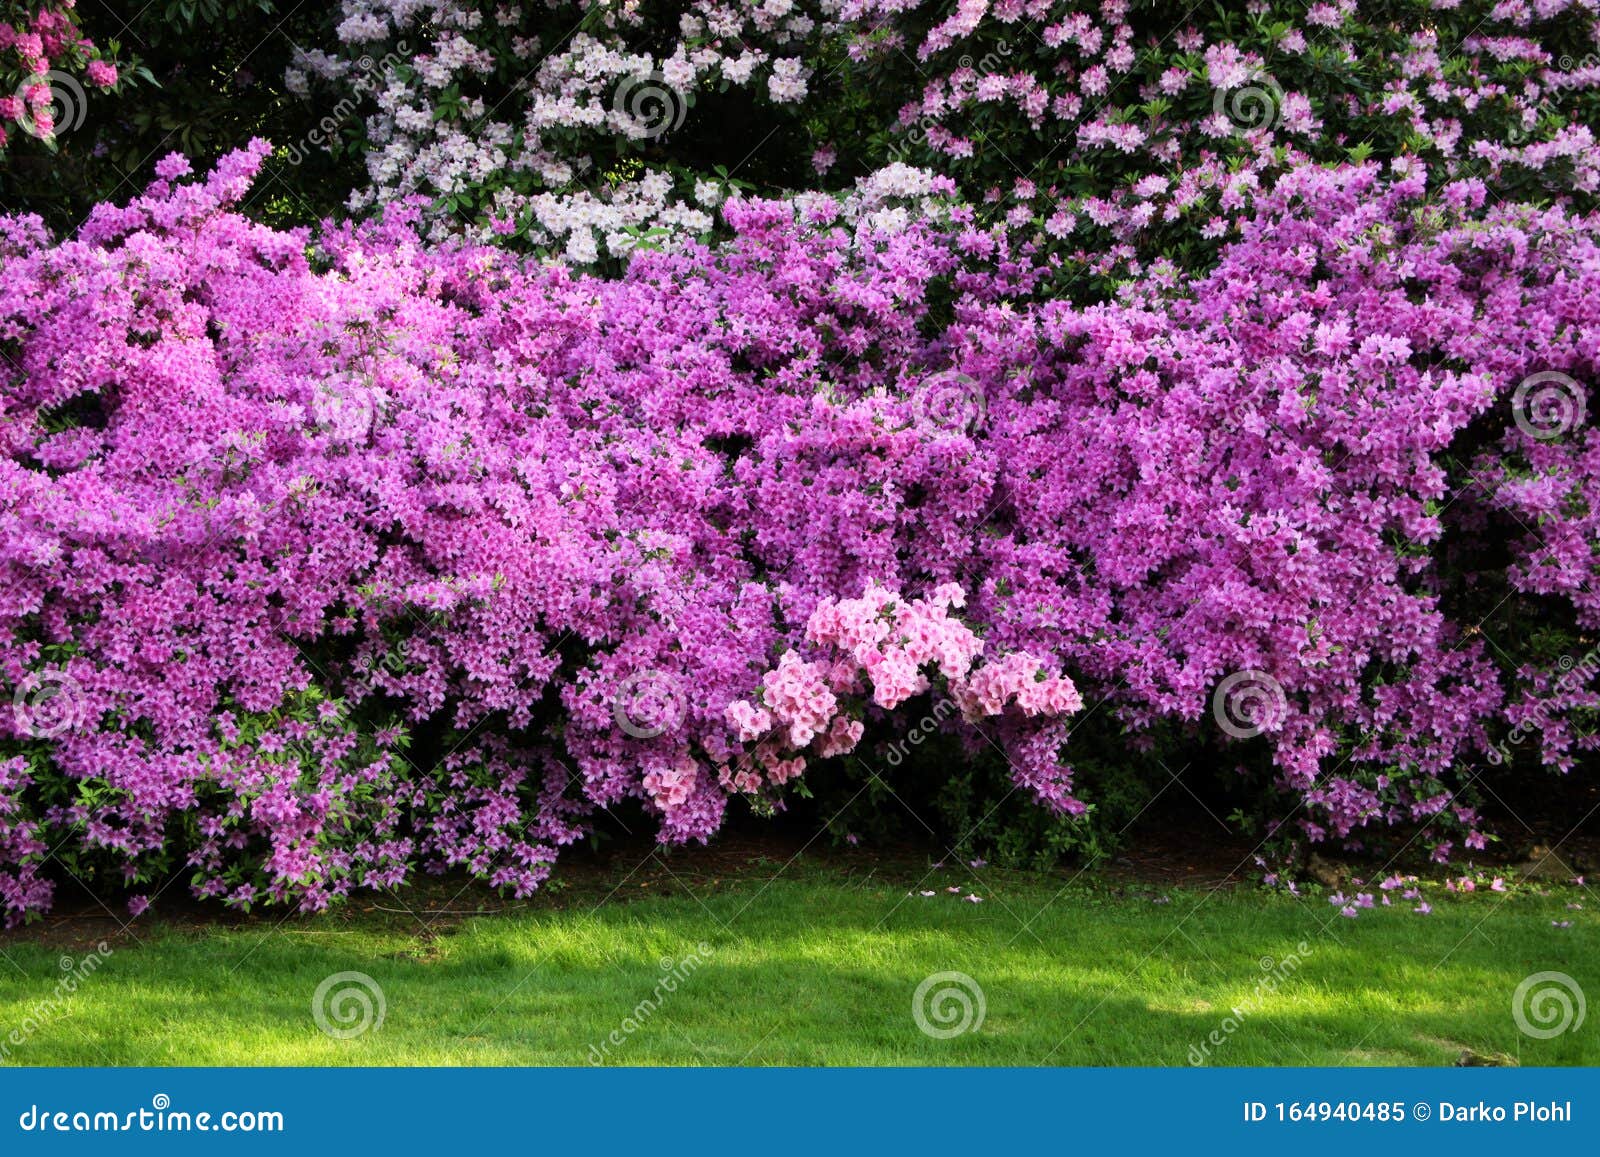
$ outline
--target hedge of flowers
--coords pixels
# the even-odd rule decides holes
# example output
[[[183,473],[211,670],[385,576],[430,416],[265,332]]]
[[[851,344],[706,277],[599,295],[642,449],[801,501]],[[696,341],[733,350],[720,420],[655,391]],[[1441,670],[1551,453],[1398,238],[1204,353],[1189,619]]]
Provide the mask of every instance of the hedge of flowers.
[[[695,237],[714,229],[714,208],[770,138],[806,144],[808,184],[840,186],[896,162],[933,167],[1013,226],[1037,229],[1061,245],[1198,259],[1214,240],[1232,235],[1262,186],[1303,160],[1340,163],[1408,155],[1427,162],[1436,179],[1477,174],[1500,196],[1593,195],[1600,187],[1594,124],[1600,120],[1600,55],[1593,0],[1394,0],[1378,3],[1253,0],[1207,12],[1176,0],[768,0],[758,5],[699,0],[666,13],[643,3],[480,3],[473,0],[342,0],[336,49],[303,52],[292,85],[335,101],[360,94],[370,187],[355,194],[356,206],[423,193],[434,201],[434,231],[508,237],[583,264],[626,256],[642,233]],[[699,163],[701,121],[728,117],[730,104],[751,108],[724,167]],[[375,60],[392,61],[397,44],[409,51],[374,84]]]
[[[271,146],[257,140],[198,178],[174,155],[140,198],[98,208],[72,237],[49,237],[35,218],[0,218],[0,630],[12,711],[0,714],[0,895],[12,920],[47,909],[61,873],[126,886],[136,912],[173,879],[230,905],[327,903],[425,871],[459,870],[524,895],[601,810],[637,800],[672,842],[709,839],[732,805],[780,809],[818,761],[873,755],[930,701],[953,705],[939,725],[977,751],[1001,751],[1015,788],[1065,817],[1094,807],[1074,783],[1072,730],[1093,716],[1137,749],[1161,726],[1268,764],[1253,773],[1285,796],[1280,835],[1303,846],[1405,825],[1443,862],[1490,836],[1461,784],[1484,761],[1569,770],[1595,747],[1599,437],[1588,418],[1600,352],[1600,246],[1585,125],[1588,74],[1564,87],[1491,28],[1443,59],[1423,39],[1366,37],[1351,6],[1316,5],[1304,31],[1237,17],[1300,59],[1317,27],[1352,39],[1333,74],[1431,125],[1427,147],[1371,158],[1343,140],[1376,111],[1315,88],[1265,138],[1211,133],[1203,116],[1155,110],[1174,147],[1116,147],[1138,178],[1081,138],[1068,146],[1071,188],[977,189],[954,140],[928,127],[919,146],[953,159],[948,171],[891,160],[843,188],[760,195],[719,184],[686,236],[617,246],[613,270],[535,207],[545,233],[440,231],[454,210],[377,178],[367,213],[303,231],[273,231],[242,212]],[[1039,91],[1017,76],[994,101],[953,73],[916,93],[917,108],[1021,100],[1006,116],[1071,117],[1050,86],[1160,88],[1168,46],[1135,47],[1129,5],[1110,0],[1086,24],[1050,4],[761,6],[694,5],[672,53],[634,60],[617,47],[652,28],[641,8],[585,5],[588,37],[545,49],[531,97],[542,134],[517,137],[565,213],[593,198],[594,137],[556,132],[605,83],[689,61],[688,83],[748,57],[774,100],[803,105],[820,61],[904,51],[927,61],[1052,15],[1029,58],[1058,54]],[[462,69],[499,67],[472,46],[523,27],[516,9],[350,0],[339,37],[362,46],[431,15],[437,51],[386,89],[385,132],[450,133],[456,108],[411,129],[401,112]],[[1278,57],[1229,38],[1233,16],[1172,46],[1222,95]],[[1516,146],[1443,130],[1444,109],[1495,98],[1528,136]],[[1597,32],[1591,6],[1501,3],[1492,20],[1515,28]],[[1091,254],[1036,209],[1093,190],[1107,210],[1072,203],[1109,235]],[[526,168],[507,152],[483,159],[485,187]],[[1536,141],[1566,167],[1531,164]],[[1502,64],[1528,81],[1507,97]]]

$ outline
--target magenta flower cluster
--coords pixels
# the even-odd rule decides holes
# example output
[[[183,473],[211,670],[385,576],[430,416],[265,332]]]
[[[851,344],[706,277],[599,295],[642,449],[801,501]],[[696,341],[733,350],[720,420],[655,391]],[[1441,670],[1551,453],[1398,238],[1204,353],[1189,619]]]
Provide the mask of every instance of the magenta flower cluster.
[[[1180,245],[1184,228],[1210,239],[1234,236],[1264,187],[1300,163],[1408,154],[1448,176],[1474,175],[1523,195],[1600,191],[1600,146],[1592,129],[1600,80],[1600,24],[1590,0],[1424,0],[1408,5],[1250,0],[1218,20],[1187,5],[1135,5],[1126,0],[961,0],[944,20],[932,19],[918,0],[846,0],[842,12],[856,65],[889,70],[914,57],[921,89],[898,110],[896,152],[918,164],[928,162],[966,177],[994,209],[1017,225],[1037,222],[1053,238],[1120,244],[1131,255],[1158,238]]]

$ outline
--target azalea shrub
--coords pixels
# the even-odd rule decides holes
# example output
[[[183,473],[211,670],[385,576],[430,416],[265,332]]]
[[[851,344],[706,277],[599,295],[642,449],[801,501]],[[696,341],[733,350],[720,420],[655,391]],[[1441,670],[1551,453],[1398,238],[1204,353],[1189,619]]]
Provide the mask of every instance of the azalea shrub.
[[[897,557],[925,526],[970,521],[973,512],[899,513],[899,485],[966,488],[974,480],[957,444],[917,417],[911,400],[872,396],[832,406],[816,393],[833,357],[861,341],[917,352],[923,282],[955,260],[921,230],[881,238],[795,222],[781,204],[740,207],[741,250],[641,260],[626,281],[594,281],[476,249],[428,250],[407,213],[309,238],[272,231],[229,212],[267,149],[262,145],[230,159],[201,184],[184,184],[178,157],[144,199],[96,213],[73,240],[50,246],[32,221],[14,221],[7,237],[6,343],[19,374],[7,383],[6,569],[20,584],[6,608],[6,679],[16,690],[5,766],[6,903],[14,913],[42,907],[51,889],[35,868],[49,852],[86,880],[110,871],[135,886],[192,868],[196,892],[240,905],[295,896],[315,907],[355,886],[394,886],[414,867],[462,867],[520,892],[534,887],[591,810],[642,794],[660,814],[664,839],[706,838],[719,825],[731,791],[763,804],[809,755],[799,715],[819,706],[762,673],[793,670],[807,620],[843,585],[875,603],[895,635],[885,658],[853,650],[877,703],[836,679],[826,742],[837,752],[855,716],[952,679],[980,716],[1003,716],[1027,780],[1059,807],[1071,804],[1053,745],[1036,742],[1075,706],[1071,683],[1038,657],[986,645],[948,614],[959,588],[880,597],[905,581]],[[782,735],[754,737],[727,712],[753,695],[787,725]],[[846,473],[832,440],[855,442],[866,457]],[[839,311],[828,299],[860,279],[861,305]],[[809,544],[819,518],[838,525],[839,537]],[[958,543],[929,564],[953,577]],[[405,755],[419,729],[431,750],[423,762]]]
[[[1423,160],[1435,182],[1477,175],[1495,195],[1539,203],[1564,198],[1592,208],[1600,174],[1593,124],[1600,120],[1600,20],[1590,0],[1264,0],[1200,8],[1171,0],[772,0],[762,4],[508,3],[498,0],[342,0],[331,44],[301,51],[290,81],[312,104],[360,106],[343,135],[365,155],[370,183],[353,191],[353,206],[424,197],[435,235],[465,232],[587,264],[613,265],[641,243],[715,233],[719,200],[742,190],[840,188],[900,163],[951,177],[987,217],[1119,264],[1161,254],[1191,264],[1213,260],[1218,240],[1235,235],[1262,188],[1299,163]]]
[[[1600,114],[1600,30],[1593,5],[1579,0],[1530,3],[1459,0],[1253,2],[1201,10],[1189,4],[1127,1],[962,0],[954,5],[858,0],[846,4],[852,61],[861,61],[864,82],[907,96],[883,145],[893,158],[935,166],[1014,225],[1034,227],[1064,245],[1114,249],[1132,260],[1158,254],[1192,263],[1210,258],[1218,239],[1235,236],[1264,186],[1302,162],[1424,161],[1434,182],[1477,175],[1496,196],[1536,202],[1562,198],[1590,208],[1600,182],[1600,157],[1591,127]],[[842,144],[832,149],[858,169],[880,162]]]
[[[1446,862],[1477,855],[1495,836],[1476,793],[1591,769],[1600,734],[1599,439],[1593,420],[1600,326],[1595,7],[1582,1],[1268,4],[1204,12],[1166,3],[822,0],[735,6],[344,0],[282,82],[308,103],[291,117],[275,90],[223,117],[316,125],[271,145],[257,138],[209,166],[167,153],[143,193],[67,214],[0,216],[0,808],[0,899],[13,922],[47,910],[64,879],[121,891],[135,913],[177,882],[228,906],[323,905],[449,870],[525,896],[612,811],[645,812],[666,844],[710,840],[732,815],[811,807],[842,840],[889,835],[902,812],[958,853],[1028,863],[1102,854],[1155,796],[1195,765],[1280,858],[1392,844]],[[40,59],[95,66],[66,6],[43,6],[8,41],[34,76]],[[314,223],[286,170],[343,174],[357,158],[368,174],[341,214]],[[274,18],[269,0],[210,0],[185,19]],[[132,115],[87,151],[99,157],[150,138]],[[150,37],[164,76],[186,76],[181,47]]]
[[[274,231],[235,212],[268,148],[257,143],[197,181],[174,156],[142,198],[97,210],[73,237],[53,241],[31,220],[7,221],[0,293],[6,381],[0,495],[5,679],[15,690],[0,762],[0,885],[13,918],[49,905],[52,857],[78,878],[143,890],[183,873],[200,897],[321,906],[357,888],[395,887],[417,870],[459,869],[524,894],[599,809],[639,800],[670,842],[708,839],[734,802],[770,812],[803,784],[808,764],[845,756],[879,767],[912,722],[1003,756],[1015,790],[1063,817],[1082,812],[1070,732],[1092,712],[1138,746],[1155,727],[1177,727],[1234,752],[1296,801],[1284,832],[1302,843],[1358,840],[1368,828],[1421,822],[1441,859],[1486,834],[1456,789],[1460,766],[1501,750],[1560,765],[1591,745],[1592,682],[1564,678],[1482,609],[1495,598],[1577,638],[1591,636],[1596,434],[1578,421],[1600,350],[1600,254],[1589,217],[1501,202],[1471,177],[1432,192],[1421,166],[1300,167],[1278,181],[1210,273],[1157,266],[1110,302],[1078,307],[1048,291],[1056,260],[953,205],[941,221],[847,215],[838,201],[733,200],[722,210],[729,244],[636,254],[623,278],[602,278],[475,245],[431,246],[416,206],[312,233]],[[1516,749],[1504,737],[1533,714],[1541,721]]]

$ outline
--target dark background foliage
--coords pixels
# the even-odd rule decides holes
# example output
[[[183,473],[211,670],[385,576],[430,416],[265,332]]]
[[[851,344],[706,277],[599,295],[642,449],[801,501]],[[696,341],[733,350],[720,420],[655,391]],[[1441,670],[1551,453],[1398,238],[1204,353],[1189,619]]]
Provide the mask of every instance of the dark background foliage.
[[[78,0],[84,33],[104,47],[114,44],[123,82],[118,94],[89,93],[83,124],[60,136],[53,149],[21,137],[0,165],[0,203],[6,211],[39,213],[54,230],[71,230],[97,202],[126,200],[143,189],[161,156],[182,151],[199,169],[258,135],[283,146],[304,138],[320,117],[317,107],[286,92],[283,79],[296,45],[318,45],[331,37],[334,5],[303,0]],[[359,157],[308,150],[308,158],[296,166],[277,155],[253,194],[249,210],[260,219],[278,226],[311,223],[336,210],[364,173]]]

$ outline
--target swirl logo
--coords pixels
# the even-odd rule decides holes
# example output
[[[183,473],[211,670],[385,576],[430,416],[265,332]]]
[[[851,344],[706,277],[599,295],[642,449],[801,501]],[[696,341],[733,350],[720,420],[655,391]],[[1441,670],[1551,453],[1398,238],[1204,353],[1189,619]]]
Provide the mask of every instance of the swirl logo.
[[[1545,970],[1526,977],[1515,990],[1512,1002],[1512,1017],[1521,1032],[1536,1039],[1550,1039],[1569,1031],[1577,1031],[1584,1021],[1586,1010],[1585,996],[1579,984],[1568,974]]]
[[[347,443],[365,441],[375,425],[378,409],[378,395],[374,389],[354,375],[346,373],[336,375],[318,384],[311,402],[312,415],[318,428],[328,433],[334,441]]]
[[[1269,674],[1256,670],[1246,670],[1229,675],[1219,683],[1213,696],[1213,716],[1225,733],[1237,739],[1247,739],[1281,727],[1287,712],[1287,699],[1281,684]]]
[[[633,139],[652,139],[680,128],[687,114],[687,99],[666,81],[662,73],[656,71],[644,76],[634,75],[624,79],[613,94],[612,111],[624,119],[623,128]]]
[[[319,984],[312,998],[312,1015],[317,1026],[329,1036],[338,1039],[350,1039],[381,1028],[386,1015],[386,998],[379,984],[367,974],[356,971],[346,971],[330,975]]]
[[[171,1103],[171,1097],[164,1093],[158,1093],[153,1096],[152,1101],[152,1107],[158,1111],[163,1111],[170,1107]]]
[[[982,989],[972,977],[957,971],[932,973],[919,984],[912,998],[912,1016],[919,1029],[933,1039],[949,1039],[981,1029],[986,1015],[986,1000]]]
[[[914,420],[918,425],[935,430],[958,434],[968,434],[982,427],[986,414],[986,401],[981,387],[975,379],[958,371],[946,370],[924,379],[915,391],[912,401]]]
[[[685,696],[677,678],[662,671],[651,669],[634,674],[621,681],[613,699],[613,715],[617,724],[626,734],[639,739],[651,739],[677,727],[682,723],[686,710]]]
[[[1555,371],[1546,371],[1526,377],[1516,388],[1512,396],[1513,417],[1516,427],[1528,437],[1541,441],[1553,440],[1583,423],[1586,411],[1586,401],[1584,389],[1571,376]]]
[[[62,671],[33,672],[22,680],[15,690],[13,702],[16,725],[20,733],[41,739],[54,738],[66,732],[79,722],[84,713],[84,697],[80,684]]]
[[[84,89],[76,79],[66,72],[51,70],[44,74],[26,77],[12,95],[22,108],[17,123],[30,135],[43,140],[52,140],[81,126],[87,114],[87,101]]]
[[[1249,84],[1231,90],[1219,89],[1215,95],[1213,105],[1214,115],[1227,121],[1237,134],[1256,131],[1269,131],[1276,128],[1281,119],[1284,93],[1280,85],[1269,75],[1262,73],[1252,78]]]

